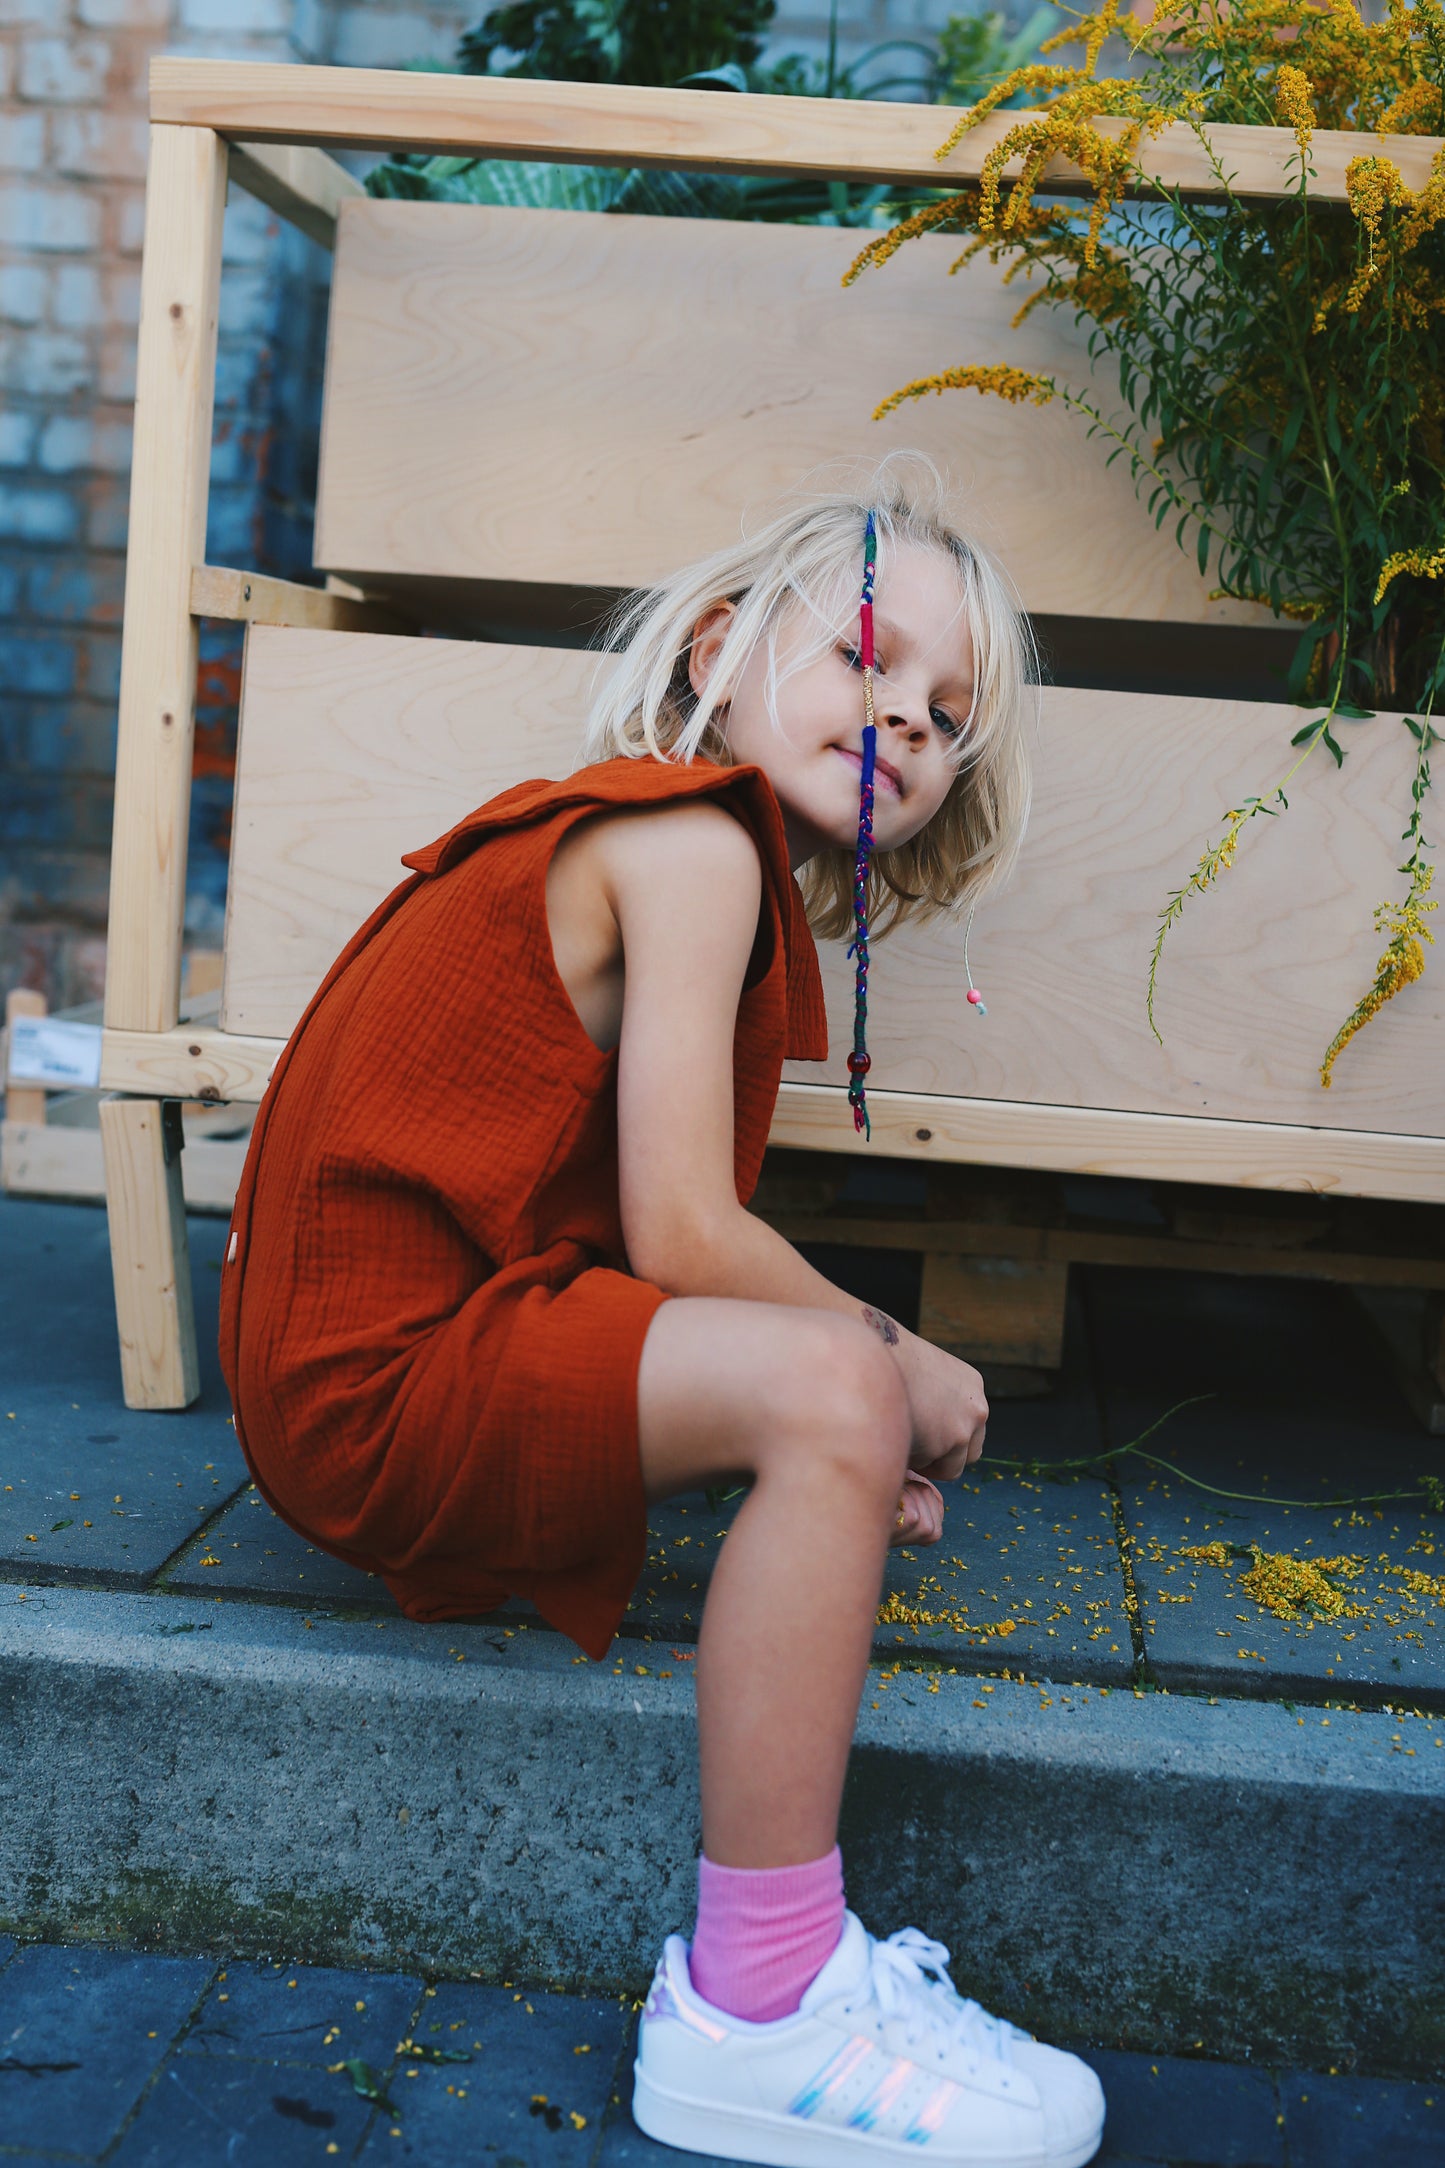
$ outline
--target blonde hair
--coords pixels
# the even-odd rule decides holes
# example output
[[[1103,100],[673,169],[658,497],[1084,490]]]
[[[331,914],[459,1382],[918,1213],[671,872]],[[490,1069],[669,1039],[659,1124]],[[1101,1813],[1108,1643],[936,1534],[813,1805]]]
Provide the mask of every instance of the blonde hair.
[[[727,766],[727,692],[760,645],[767,655],[766,695],[773,714],[780,677],[776,640],[784,621],[800,615],[813,631],[791,654],[786,674],[807,666],[841,637],[856,635],[865,520],[871,509],[877,526],[880,585],[900,545],[936,549],[952,561],[960,581],[960,609],[972,642],[975,676],[974,710],[955,750],[957,776],[938,812],[911,842],[873,857],[869,904],[871,931],[876,935],[905,920],[959,911],[1004,878],[1016,858],[1027,818],[1030,785],[1025,729],[1035,709],[1036,658],[1031,636],[999,568],[985,551],[947,524],[944,479],[927,458],[894,454],[857,489],[811,493],[728,547],[624,602],[612,624],[608,645],[621,653],[592,707],[582,753],[584,764],[620,756],[689,762],[699,755]],[[836,938],[851,931],[853,853],[831,848],[810,861],[801,880],[810,920],[818,934]],[[688,672],[691,647],[698,620],[724,599],[735,609],[704,692],[694,693]]]

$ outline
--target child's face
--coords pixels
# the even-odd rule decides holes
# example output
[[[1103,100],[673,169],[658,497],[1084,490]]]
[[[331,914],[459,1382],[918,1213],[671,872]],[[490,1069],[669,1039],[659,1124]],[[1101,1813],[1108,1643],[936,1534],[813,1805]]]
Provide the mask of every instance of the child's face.
[[[974,664],[957,571],[941,551],[903,545],[880,570],[875,599],[875,714],[877,729],[874,824],[875,845],[882,851],[901,845],[920,832],[940,808],[957,773],[952,751],[967,729],[974,698]],[[850,848],[856,843],[865,712],[856,620],[825,653],[789,674],[787,666],[811,630],[797,617],[782,627],[778,637],[779,684],[774,721],[766,700],[767,656],[760,649],[745,667],[729,703],[725,734],[735,762],[761,767],[780,801],[795,866],[829,845]],[[693,643],[690,669],[695,690],[704,686],[725,636],[733,606],[725,603],[702,619]]]

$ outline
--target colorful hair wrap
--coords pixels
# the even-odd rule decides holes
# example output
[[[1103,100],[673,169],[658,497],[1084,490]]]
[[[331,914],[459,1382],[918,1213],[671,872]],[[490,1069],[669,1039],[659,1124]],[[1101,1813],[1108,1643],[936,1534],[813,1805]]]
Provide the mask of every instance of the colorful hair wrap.
[[[855,936],[847,954],[855,960],[855,1007],[853,1048],[846,1061],[850,1076],[848,1094],[856,1130],[870,1138],[871,1126],[866,1103],[865,1078],[872,1064],[866,1046],[868,969],[869,965],[867,908],[869,875],[873,843],[874,782],[877,738],[874,704],[874,651],[873,596],[876,566],[876,526],[871,510],[866,523],[859,648],[863,677],[865,720],[863,731],[859,821],[853,880],[853,905]]]

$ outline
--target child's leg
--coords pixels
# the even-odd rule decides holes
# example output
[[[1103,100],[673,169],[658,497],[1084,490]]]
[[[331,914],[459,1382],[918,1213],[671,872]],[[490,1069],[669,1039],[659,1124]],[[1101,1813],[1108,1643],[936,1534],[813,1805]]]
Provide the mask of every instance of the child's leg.
[[[753,1485],[716,1557],[699,1641],[697,1691],[705,1854],[720,1867],[766,1869],[819,1861],[834,1847],[841,1789],[871,1642],[885,1554],[907,1459],[910,1420],[902,1380],[886,1348],[861,1324],[828,1313],[727,1300],[678,1298],[660,1309],[647,1336],[639,1374],[639,1430],[644,1481],[652,1498],[748,1472]]]

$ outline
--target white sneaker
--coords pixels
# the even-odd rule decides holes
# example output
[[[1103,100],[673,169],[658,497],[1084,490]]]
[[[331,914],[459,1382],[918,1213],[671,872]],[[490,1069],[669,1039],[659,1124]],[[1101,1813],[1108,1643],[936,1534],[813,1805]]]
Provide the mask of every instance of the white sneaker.
[[[746,2023],[704,2002],[691,1985],[686,1942],[668,1938],[641,2019],[632,2111],[639,2127],[651,2137],[679,2148],[783,2168],[835,2168],[839,2162],[929,2159],[943,2168],[1082,2168],[1101,2144],[1105,2106],[1098,2076],[1075,2056],[1049,2048],[955,1993],[946,1971],[949,1950],[910,1928],[877,1942],[849,1911],[838,1948],[809,1988],[798,2013],[770,2023]]]

